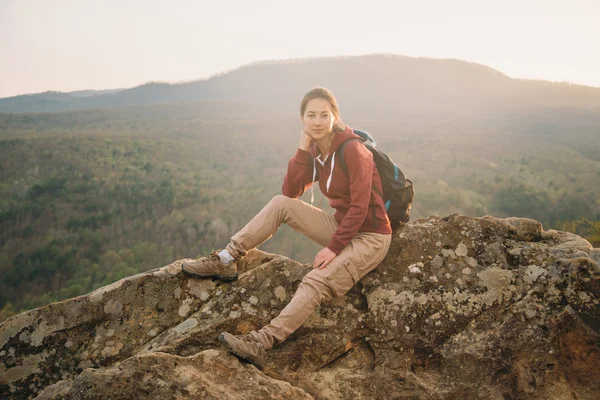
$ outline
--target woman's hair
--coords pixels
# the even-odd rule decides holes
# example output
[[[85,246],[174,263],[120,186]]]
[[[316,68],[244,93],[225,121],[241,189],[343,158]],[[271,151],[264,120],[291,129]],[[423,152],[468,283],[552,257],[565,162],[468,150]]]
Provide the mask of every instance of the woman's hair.
[[[312,89],[306,94],[302,100],[300,108],[301,114],[299,115],[304,116],[307,104],[310,100],[318,98],[323,99],[329,102],[331,106],[332,112],[335,118],[335,122],[333,128],[333,132],[336,133],[344,131],[346,129],[346,125],[342,121],[340,117],[339,107],[335,98],[333,94],[329,89],[321,87],[317,87]]]

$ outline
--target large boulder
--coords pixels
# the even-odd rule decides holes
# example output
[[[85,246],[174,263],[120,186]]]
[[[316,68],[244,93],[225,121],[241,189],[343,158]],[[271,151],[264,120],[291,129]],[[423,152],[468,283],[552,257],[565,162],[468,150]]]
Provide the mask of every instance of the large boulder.
[[[49,305],[10,318],[0,325],[0,397],[19,399],[173,398],[242,399],[293,398],[346,399],[364,398],[385,399],[595,399],[600,391],[599,348],[600,251],[578,236],[542,228],[540,223],[527,219],[472,218],[454,214],[443,218],[436,216],[406,224],[395,230],[390,251],[383,263],[343,297],[322,305],[312,317],[282,345],[272,350],[262,372],[223,351],[216,340],[220,331],[244,334],[269,322],[285,305],[310,267],[284,257],[253,250],[242,262],[240,279],[231,283],[188,277],[180,272],[181,261],[122,280],[84,296]]]

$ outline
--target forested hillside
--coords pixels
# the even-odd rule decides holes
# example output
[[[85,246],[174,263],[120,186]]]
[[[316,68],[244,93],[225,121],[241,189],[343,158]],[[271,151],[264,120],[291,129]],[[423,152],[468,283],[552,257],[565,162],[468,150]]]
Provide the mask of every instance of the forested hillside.
[[[78,98],[72,108],[95,104],[106,108],[50,113],[0,113],[0,321],[14,313],[54,301],[80,295],[129,275],[167,264],[182,257],[196,257],[220,247],[275,195],[279,194],[286,167],[298,144],[301,126],[297,108],[303,93],[315,85],[328,85],[338,97],[343,119],[349,126],[369,131],[416,184],[417,194],[412,219],[458,212],[469,216],[528,217],[541,221],[547,228],[565,229],[584,235],[597,247],[600,243],[600,89],[536,82],[515,81],[489,68],[453,60],[432,60],[379,56],[249,66],[205,81],[181,85],[150,85],[114,93]],[[309,263],[319,248],[285,226],[263,249]],[[125,105],[132,102],[153,103],[171,100],[171,104]],[[319,193],[316,203],[327,210],[327,201]],[[199,96],[212,101],[183,103]],[[4,106],[23,99],[3,99]],[[111,97],[119,106],[100,102]]]
[[[231,234],[242,227],[272,196],[278,194],[289,157],[295,152],[301,125],[298,117],[276,115],[267,107],[230,103],[200,103],[190,104],[144,106],[50,114],[1,114],[0,171],[1,276],[0,293],[1,320],[18,311],[65,298],[73,297],[132,274],[166,264],[178,258],[199,256],[224,245]],[[501,115],[477,120],[441,115],[426,118],[422,115],[397,116],[401,122],[345,118],[349,125],[370,130],[418,187],[413,218],[457,212],[468,215],[523,216],[538,219],[548,227],[578,230],[599,246],[600,216],[600,163],[595,152],[585,151],[598,146],[598,120],[587,114],[566,137],[544,127],[551,124],[541,117],[517,128],[516,119]],[[306,262],[310,261],[318,248],[286,227],[262,248]],[[591,222],[574,222],[583,217]]]

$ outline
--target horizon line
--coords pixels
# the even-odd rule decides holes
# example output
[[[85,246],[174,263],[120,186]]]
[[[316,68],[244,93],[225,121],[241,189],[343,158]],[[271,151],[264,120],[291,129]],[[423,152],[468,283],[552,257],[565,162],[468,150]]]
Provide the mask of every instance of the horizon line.
[[[455,58],[440,58],[424,56],[409,56],[401,54],[391,53],[366,53],[361,55],[312,56],[299,58],[265,59],[253,61],[239,66],[213,73],[207,76],[190,80],[172,81],[162,81],[158,80],[148,81],[133,86],[121,88],[112,88],[94,89],[86,88],[69,91],[53,90],[52,89],[39,92],[25,93],[13,95],[5,97],[0,97],[0,100],[51,93],[60,94],[68,94],[85,91],[121,91],[130,90],[147,85],[155,84],[159,84],[175,86],[205,81],[228,74],[241,69],[263,65],[271,65],[278,64],[307,62],[319,60],[336,59],[345,59],[365,57],[380,56],[441,61],[456,61],[481,67],[488,69],[504,76],[510,79],[533,82],[540,82],[560,85],[575,86],[596,89],[600,89],[600,86],[596,86],[568,81],[556,81],[537,78],[521,78],[509,76],[501,71],[490,66],[478,62]]]

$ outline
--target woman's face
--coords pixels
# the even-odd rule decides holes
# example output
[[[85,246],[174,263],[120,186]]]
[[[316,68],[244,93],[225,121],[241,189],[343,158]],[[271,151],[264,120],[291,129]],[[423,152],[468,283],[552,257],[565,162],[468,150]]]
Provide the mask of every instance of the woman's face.
[[[307,102],[304,114],[302,118],[304,125],[304,129],[313,139],[318,140],[322,139],[332,133],[335,118],[332,112],[331,104],[326,99],[316,98]]]

